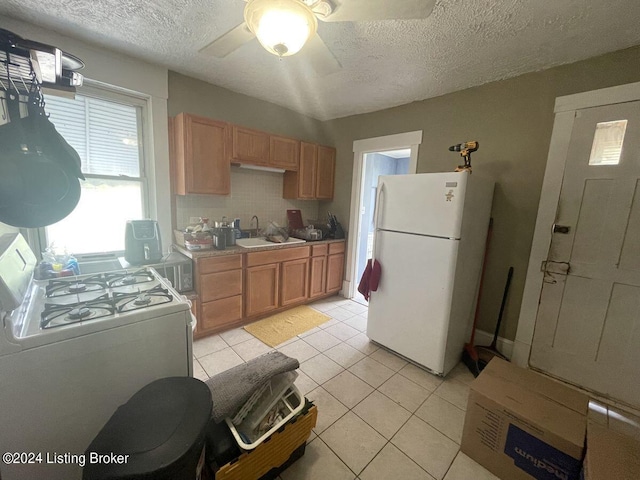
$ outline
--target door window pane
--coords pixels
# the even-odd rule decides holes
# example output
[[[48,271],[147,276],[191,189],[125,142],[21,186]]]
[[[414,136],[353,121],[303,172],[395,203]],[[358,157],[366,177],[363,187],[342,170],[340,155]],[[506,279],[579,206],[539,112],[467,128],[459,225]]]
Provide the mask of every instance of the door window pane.
[[[622,149],[627,124],[627,120],[618,120],[620,121],[602,122],[597,124],[590,157],[589,161],[589,165],[619,165]]]
[[[48,240],[54,242],[56,247],[66,247],[69,253],[75,254],[118,251],[124,250],[125,220],[143,218],[142,203],[142,190],[140,182],[107,179],[88,178],[81,182],[82,190],[80,202],[71,214],[59,222],[46,228]]]

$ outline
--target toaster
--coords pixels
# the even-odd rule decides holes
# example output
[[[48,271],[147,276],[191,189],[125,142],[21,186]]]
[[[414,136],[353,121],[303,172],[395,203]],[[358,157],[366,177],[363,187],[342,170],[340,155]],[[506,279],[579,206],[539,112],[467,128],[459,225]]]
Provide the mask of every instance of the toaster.
[[[132,265],[138,265],[154,263],[162,259],[162,250],[160,233],[157,221],[153,220],[130,220],[126,222],[125,237],[125,260]]]

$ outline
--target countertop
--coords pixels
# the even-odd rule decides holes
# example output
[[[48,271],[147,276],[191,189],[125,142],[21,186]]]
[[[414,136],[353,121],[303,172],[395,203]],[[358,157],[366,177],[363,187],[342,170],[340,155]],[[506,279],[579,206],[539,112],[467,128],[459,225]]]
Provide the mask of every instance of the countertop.
[[[214,249],[199,251],[189,251],[184,247],[174,244],[173,249],[194,260],[201,258],[248,253],[280,249],[292,248],[310,246],[334,243],[345,242],[345,239],[329,239],[327,240],[310,241],[305,243],[283,244],[275,244],[263,247],[247,248],[236,246],[229,247],[224,250],[218,250]]]

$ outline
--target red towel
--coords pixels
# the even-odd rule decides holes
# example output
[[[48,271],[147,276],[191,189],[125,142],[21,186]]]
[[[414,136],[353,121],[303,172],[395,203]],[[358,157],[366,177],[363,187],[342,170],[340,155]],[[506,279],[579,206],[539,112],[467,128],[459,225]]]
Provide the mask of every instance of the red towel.
[[[368,302],[371,291],[377,291],[381,275],[381,264],[376,260],[372,264],[372,260],[369,259],[366,266],[358,286],[358,290]]]
[[[375,260],[372,267],[371,274],[369,281],[370,291],[377,291],[381,275],[381,266],[377,259]]]

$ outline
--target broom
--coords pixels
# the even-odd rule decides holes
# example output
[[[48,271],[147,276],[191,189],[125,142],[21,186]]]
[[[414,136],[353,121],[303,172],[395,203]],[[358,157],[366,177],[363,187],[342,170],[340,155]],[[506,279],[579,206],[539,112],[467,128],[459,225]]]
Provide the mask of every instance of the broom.
[[[478,296],[474,317],[471,337],[469,343],[465,343],[462,356],[462,361],[476,378],[480,373],[481,369],[479,363],[479,357],[474,345],[476,326],[479,314],[480,303],[482,292],[482,288],[488,253],[490,243],[492,234],[493,222],[493,218],[490,219],[487,235],[483,264],[479,287]]]
[[[511,281],[513,276],[514,268],[510,266],[508,273],[506,284],[498,317],[493,339],[490,346],[479,346],[475,348],[479,357],[478,364],[480,370],[484,369],[491,359],[498,357],[508,361],[508,360],[497,348],[497,341],[505,307],[510,287]]]

